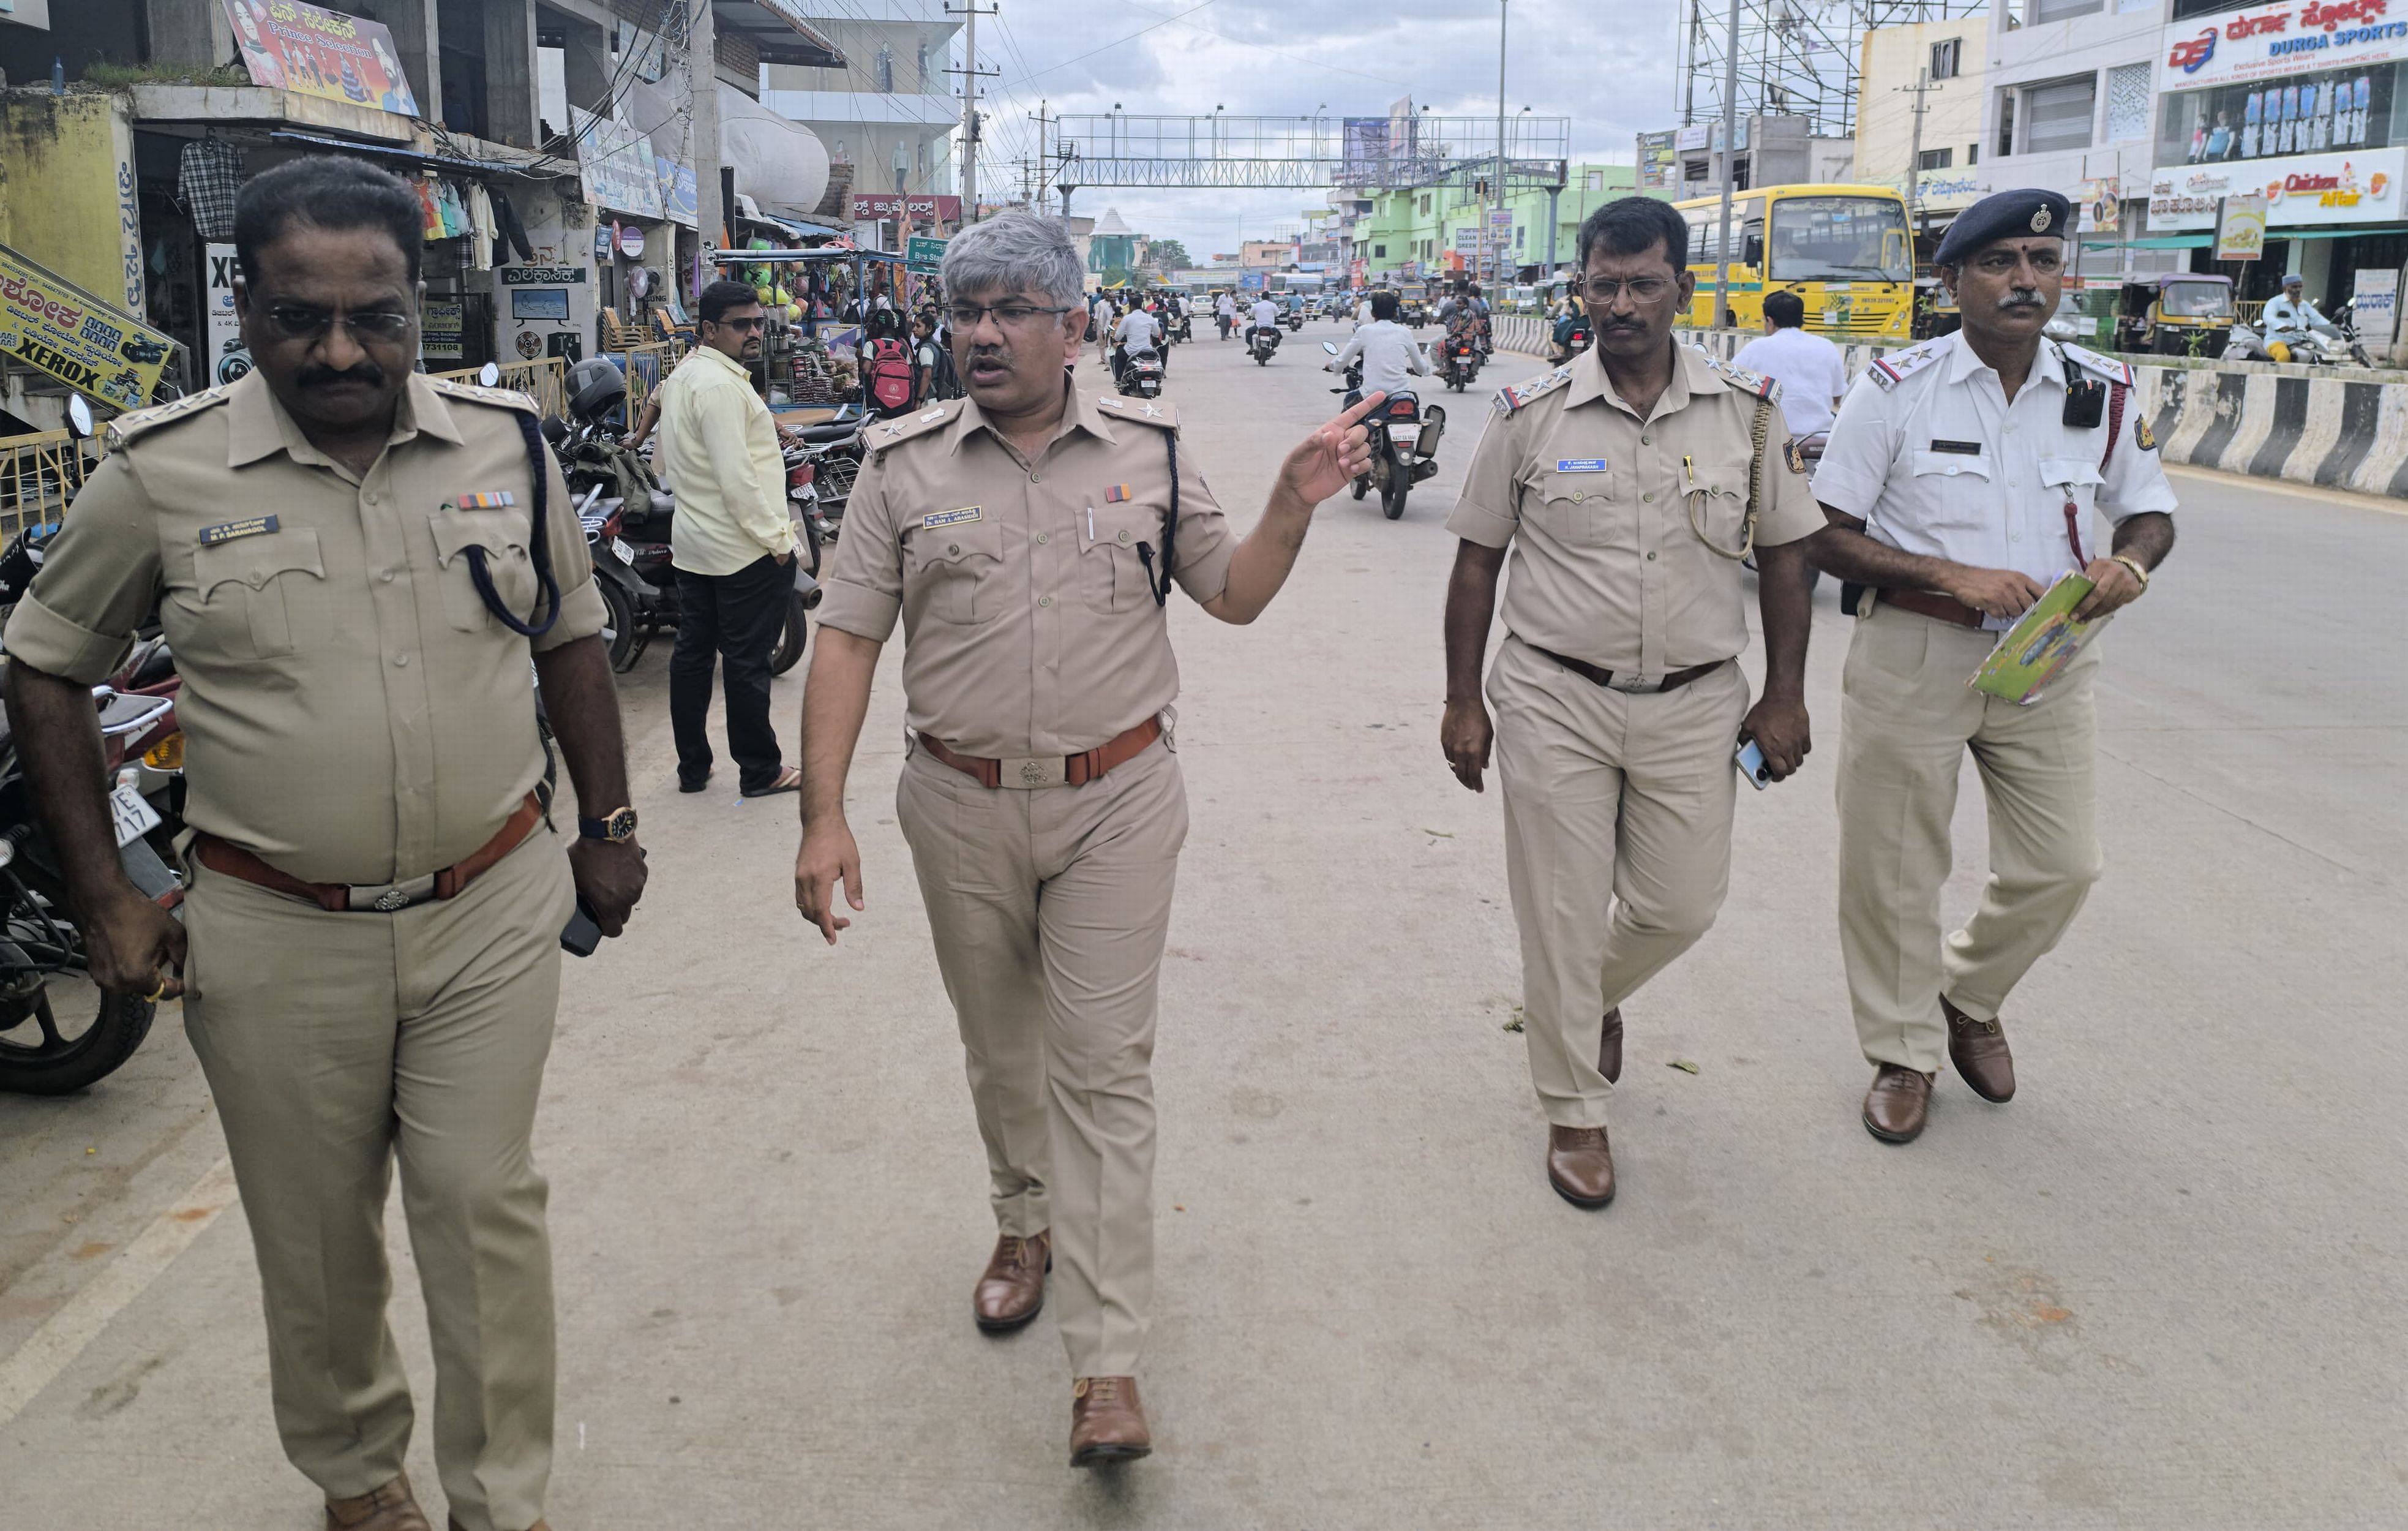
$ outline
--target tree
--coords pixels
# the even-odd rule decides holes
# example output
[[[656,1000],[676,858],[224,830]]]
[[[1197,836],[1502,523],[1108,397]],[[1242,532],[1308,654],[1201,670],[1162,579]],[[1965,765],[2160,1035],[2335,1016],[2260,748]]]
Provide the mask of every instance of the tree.
[[[1191,267],[1196,263],[1185,250],[1182,242],[1174,238],[1151,241],[1147,256],[1148,264],[1166,272]]]

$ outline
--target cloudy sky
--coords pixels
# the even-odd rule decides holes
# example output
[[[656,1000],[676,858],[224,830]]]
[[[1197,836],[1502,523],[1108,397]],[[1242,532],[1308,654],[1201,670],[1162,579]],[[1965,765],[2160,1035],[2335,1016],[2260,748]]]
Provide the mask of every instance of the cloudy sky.
[[[982,190],[1019,183],[1015,161],[1034,154],[1039,101],[1053,113],[1107,112],[1117,103],[1131,113],[1268,115],[1382,116],[1402,95],[1444,116],[1493,116],[1497,106],[1498,0],[999,0],[1000,19],[980,21],[980,62],[1001,76],[986,81],[988,123],[982,153]],[[1628,0],[1510,0],[1505,86],[1509,112],[1570,118],[1573,158],[1628,164],[1634,133],[1675,122],[1676,7]],[[1311,194],[1273,191],[1155,191],[1096,188],[1077,193],[1071,210],[1085,216],[1114,207],[1138,232],[1180,238],[1196,257],[1236,250],[1240,236],[1259,237],[1321,201]]]

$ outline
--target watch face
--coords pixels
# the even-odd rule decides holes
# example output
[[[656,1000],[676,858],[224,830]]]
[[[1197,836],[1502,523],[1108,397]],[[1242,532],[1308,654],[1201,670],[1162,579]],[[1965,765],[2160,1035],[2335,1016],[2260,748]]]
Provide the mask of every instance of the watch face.
[[[613,814],[607,819],[608,836],[611,841],[623,841],[632,838],[636,831],[638,821],[637,812],[629,806]]]

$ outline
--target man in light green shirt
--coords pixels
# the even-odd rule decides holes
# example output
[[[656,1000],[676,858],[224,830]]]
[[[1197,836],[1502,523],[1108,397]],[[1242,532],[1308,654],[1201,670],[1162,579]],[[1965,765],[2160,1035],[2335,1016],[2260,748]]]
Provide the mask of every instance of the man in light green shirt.
[[[770,657],[787,613],[793,587],[794,532],[784,498],[784,469],[775,424],[755,391],[749,365],[762,355],[766,320],[754,288],[721,280],[707,286],[698,297],[700,344],[661,386],[657,466],[677,500],[671,541],[681,619],[670,666],[670,706],[681,791],[701,791],[714,762],[705,726],[711,695],[714,656],[725,676],[728,750],[738,765],[740,791],[749,797],[797,789],[800,772],[783,764],[769,713]]]

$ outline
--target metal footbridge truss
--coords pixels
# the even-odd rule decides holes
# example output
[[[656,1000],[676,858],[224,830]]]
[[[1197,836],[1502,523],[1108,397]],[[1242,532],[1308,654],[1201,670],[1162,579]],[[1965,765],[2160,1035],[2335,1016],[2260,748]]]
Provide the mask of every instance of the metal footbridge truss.
[[[1497,164],[1498,124],[1495,117],[1439,117],[1426,113],[1371,118],[1244,116],[1155,116],[1107,113],[1063,116],[1061,148],[1049,157],[1052,182],[1059,186],[1218,189],[1353,187],[1369,191],[1440,184],[1469,175],[1493,175]],[[1507,187],[1560,186],[1570,137],[1570,119],[1521,114],[1505,120]]]

